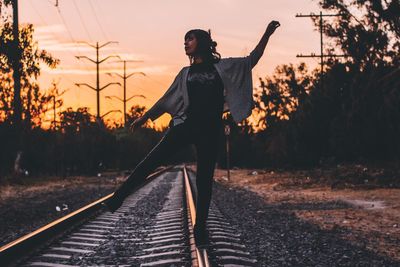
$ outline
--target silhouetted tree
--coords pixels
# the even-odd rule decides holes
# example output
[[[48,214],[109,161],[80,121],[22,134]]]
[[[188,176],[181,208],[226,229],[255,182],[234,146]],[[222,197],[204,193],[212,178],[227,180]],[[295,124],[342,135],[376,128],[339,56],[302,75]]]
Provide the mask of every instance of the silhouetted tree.
[[[49,99],[40,90],[37,79],[41,72],[40,63],[44,63],[51,68],[55,68],[59,61],[51,56],[47,51],[38,49],[38,43],[33,40],[34,29],[32,23],[20,28],[20,48],[22,57],[21,60],[21,95],[23,110],[23,119],[27,129],[34,127],[40,126],[42,118],[41,117],[47,104],[45,101]],[[0,51],[0,89],[0,118],[4,121],[11,120],[13,95],[12,68],[11,59],[13,35],[12,34],[12,23],[6,22],[0,27],[0,47],[3,47]]]
[[[142,116],[143,116],[146,111],[146,108],[143,106],[137,105],[133,105],[130,109],[127,114],[127,125],[129,126],[133,121]],[[144,127],[148,126],[148,123],[144,125]]]
[[[302,63],[295,67],[291,64],[278,66],[275,71],[272,77],[266,77],[265,81],[260,78],[260,86],[254,95],[255,99],[255,110],[258,120],[255,127],[261,129],[272,127],[281,120],[288,120],[291,113],[296,110],[299,105],[304,104],[313,82],[313,77],[307,70],[305,63]]]
[[[69,173],[94,173],[98,171],[98,167],[100,163],[104,166],[112,166],[115,161],[116,138],[111,132],[96,121],[96,117],[90,113],[88,107],[82,107],[75,110],[68,108],[60,114],[60,125],[62,134],[60,137],[60,143],[63,156],[64,169]]]
[[[338,48],[342,50],[345,54],[350,55],[355,67],[362,70],[370,65],[377,66],[381,64],[398,65],[400,57],[399,51],[400,45],[400,2],[397,0],[351,0],[347,1],[341,0],[325,0],[320,2],[320,6],[325,9],[336,13],[340,13],[341,17],[332,17],[329,22],[325,24],[324,33],[334,41],[334,46],[331,46],[331,50]],[[314,21],[317,26],[319,22],[315,17]]]

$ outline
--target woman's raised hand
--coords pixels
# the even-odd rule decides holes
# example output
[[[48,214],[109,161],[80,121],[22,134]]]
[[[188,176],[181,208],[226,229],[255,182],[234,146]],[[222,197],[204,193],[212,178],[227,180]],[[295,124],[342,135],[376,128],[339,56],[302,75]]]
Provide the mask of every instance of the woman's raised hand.
[[[138,128],[144,124],[147,120],[148,119],[143,116],[141,117],[140,117],[133,121],[130,125],[129,129],[132,131],[136,130]]]
[[[268,25],[266,31],[266,32],[268,35],[272,35],[275,31],[280,25],[281,24],[277,21],[271,21]]]

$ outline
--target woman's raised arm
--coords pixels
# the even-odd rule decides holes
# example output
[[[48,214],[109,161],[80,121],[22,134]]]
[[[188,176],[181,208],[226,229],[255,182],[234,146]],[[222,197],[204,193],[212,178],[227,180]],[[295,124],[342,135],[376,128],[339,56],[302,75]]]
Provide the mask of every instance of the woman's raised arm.
[[[267,27],[266,30],[261,39],[255,48],[250,54],[252,67],[254,67],[257,63],[263,54],[270,37],[280,25],[281,24],[277,21],[271,21]]]

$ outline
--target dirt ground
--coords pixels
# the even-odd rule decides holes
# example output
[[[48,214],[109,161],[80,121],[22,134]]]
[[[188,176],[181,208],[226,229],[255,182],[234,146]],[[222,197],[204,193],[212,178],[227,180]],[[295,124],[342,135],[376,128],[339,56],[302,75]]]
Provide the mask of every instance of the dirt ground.
[[[400,188],[397,183],[400,177],[382,178],[377,177],[377,170],[371,170],[359,165],[352,165],[326,170],[298,171],[284,171],[235,169],[230,171],[230,180],[228,181],[226,170],[217,169],[214,176],[216,180],[228,186],[245,188],[254,191],[263,197],[268,205],[280,206],[284,207],[301,219],[319,226],[324,229],[341,229],[341,237],[363,247],[400,261]],[[382,179],[389,179],[389,182],[381,183]],[[337,175],[336,180],[328,177],[333,175]]]

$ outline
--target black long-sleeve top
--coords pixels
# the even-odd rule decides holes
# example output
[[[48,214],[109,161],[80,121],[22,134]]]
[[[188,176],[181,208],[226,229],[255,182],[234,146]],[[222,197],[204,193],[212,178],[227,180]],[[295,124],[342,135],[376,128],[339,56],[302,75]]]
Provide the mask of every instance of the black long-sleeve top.
[[[187,82],[187,87],[189,99],[189,103],[187,115],[189,120],[196,123],[201,124],[214,125],[221,121],[221,115],[222,117],[224,98],[223,93],[224,85],[217,71],[212,63],[198,63],[190,66]]]

